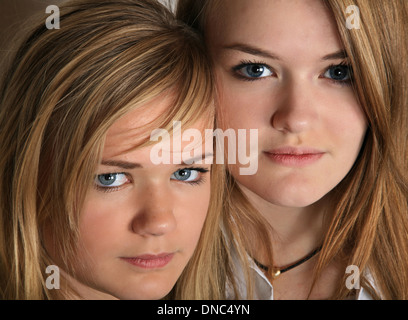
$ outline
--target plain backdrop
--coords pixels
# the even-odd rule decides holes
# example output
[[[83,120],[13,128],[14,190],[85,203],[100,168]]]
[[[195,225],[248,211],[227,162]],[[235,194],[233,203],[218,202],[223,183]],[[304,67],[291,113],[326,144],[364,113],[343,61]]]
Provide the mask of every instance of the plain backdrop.
[[[65,0],[0,0],[0,74],[4,73],[4,68],[10,60],[10,57],[16,48],[16,42],[15,38],[22,34],[25,34],[32,26],[32,18],[44,19],[44,24],[49,14],[44,13],[49,5],[61,5]],[[173,10],[177,0],[158,0],[172,8]]]

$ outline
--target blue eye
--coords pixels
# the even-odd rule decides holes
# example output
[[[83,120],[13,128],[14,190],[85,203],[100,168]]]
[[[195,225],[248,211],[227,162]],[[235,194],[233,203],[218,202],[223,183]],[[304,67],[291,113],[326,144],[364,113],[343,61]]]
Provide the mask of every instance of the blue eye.
[[[197,170],[185,169],[181,169],[183,170],[179,170],[173,173],[171,177],[172,180],[177,180],[185,182],[195,181],[198,177],[199,176],[199,172]]]
[[[346,82],[350,80],[351,80],[351,71],[349,66],[347,65],[340,64],[338,65],[332,66],[328,68],[326,72],[324,73],[324,77],[335,81],[342,82]]]
[[[268,66],[264,65],[265,64],[247,63],[243,63],[245,64],[241,64],[238,66],[233,68],[236,73],[240,76],[250,79],[264,78],[273,75],[273,73]]]
[[[202,174],[206,173],[210,170],[208,170],[204,168],[187,168],[176,171],[172,174],[171,179],[172,180],[176,180],[182,182],[186,182],[192,184],[197,184],[203,181],[203,179]]]
[[[95,177],[95,183],[98,187],[105,188],[119,187],[124,185],[125,184],[129,181],[125,173],[109,173],[108,174],[104,174],[98,175]]]

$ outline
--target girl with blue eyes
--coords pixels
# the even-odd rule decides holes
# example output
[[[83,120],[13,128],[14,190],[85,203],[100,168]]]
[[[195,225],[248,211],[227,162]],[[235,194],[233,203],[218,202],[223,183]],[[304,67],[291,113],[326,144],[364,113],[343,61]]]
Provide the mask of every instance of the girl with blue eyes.
[[[407,131],[408,125],[407,60],[407,0],[378,1],[356,0],[178,0],[177,16],[203,33],[212,60],[218,88],[218,122],[222,129],[259,129],[258,170],[254,176],[239,175],[240,163],[228,166],[228,177],[231,188],[225,201],[224,235],[229,253],[225,269],[231,271],[223,298],[283,299],[408,299]]]
[[[156,0],[110,0],[106,1],[76,0],[64,2],[60,9],[61,30],[48,30],[42,20],[23,42],[2,82],[0,90],[0,261],[0,299],[144,299],[179,298],[185,287],[184,283],[193,273],[197,257],[206,256],[210,262],[220,240],[214,232],[220,224],[223,172],[212,161],[213,147],[196,140],[192,150],[191,141],[182,141],[180,148],[163,149],[162,154],[170,153],[172,159],[188,145],[191,153],[183,154],[184,163],[152,164],[151,151],[155,144],[149,138],[154,129],[161,128],[171,133],[174,121],[181,121],[183,129],[193,128],[204,134],[204,129],[214,129],[213,81],[203,43],[197,33],[174,18],[173,14]],[[196,279],[205,288],[207,279]]]

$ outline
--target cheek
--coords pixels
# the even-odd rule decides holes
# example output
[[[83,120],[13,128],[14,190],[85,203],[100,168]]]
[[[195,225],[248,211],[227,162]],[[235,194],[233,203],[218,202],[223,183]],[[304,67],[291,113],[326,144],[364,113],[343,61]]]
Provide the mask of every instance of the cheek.
[[[200,186],[186,197],[182,197],[178,202],[178,206],[175,211],[179,213],[177,221],[179,236],[185,239],[185,244],[193,251],[200,236],[202,227],[206,218],[210,199],[210,193],[209,182],[205,182],[208,183],[208,187]],[[187,201],[183,201],[183,198],[188,199]],[[190,186],[189,188],[194,188],[194,186]]]
[[[337,112],[326,115],[329,120],[325,122],[327,123],[326,132],[330,133],[331,139],[335,145],[339,146],[338,152],[342,152],[344,157],[350,157],[355,160],[361,148],[367,129],[367,123],[365,115],[360,106],[356,102],[352,101],[349,103],[344,105],[340,105],[336,108]]]
[[[103,255],[109,253],[109,248],[115,248],[121,241],[120,235],[125,233],[126,229],[126,220],[123,216],[126,211],[123,207],[119,208],[114,204],[110,204],[105,201],[101,201],[96,199],[90,199],[86,201],[82,211],[81,210],[80,228],[80,252],[85,251],[90,255]]]
[[[176,213],[177,225],[177,230],[173,233],[172,237],[180,246],[183,261],[185,265],[193,254],[193,253],[196,248],[207,214],[210,198],[210,179],[209,176],[202,184],[197,186],[183,186],[184,190],[180,190],[175,195],[177,204],[174,211]]]
[[[272,95],[272,90],[267,90],[267,86],[263,86],[256,87],[246,84],[247,88],[236,84],[237,80],[231,79],[229,75],[217,75],[218,90],[219,94],[218,100],[220,124],[221,128],[226,129],[230,128],[235,129],[241,129],[260,128],[269,125],[270,114],[273,112],[273,104],[274,98]]]

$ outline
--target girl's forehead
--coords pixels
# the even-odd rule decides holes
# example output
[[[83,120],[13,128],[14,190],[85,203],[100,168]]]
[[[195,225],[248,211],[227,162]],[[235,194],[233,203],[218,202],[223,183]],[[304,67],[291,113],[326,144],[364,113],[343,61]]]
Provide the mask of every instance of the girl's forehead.
[[[174,97],[170,94],[163,94],[138,108],[131,111],[126,114],[114,123],[107,132],[104,146],[103,157],[109,159],[119,157],[117,156],[126,157],[147,158],[150,151],[156,143],[162,142],[164,145],[163,152],[181,152],[176,147],[184,148],[187,144],[196,148],[203,148],[206,137],[205,133],[208,129],[212,130],[214,128],[207,128],[208,124],[208,115],[204,115],[195,122],[189,125],[178,119],[173,119],[173,130],[175,129],[174,124],[178,123],[177,130],[182,136],[187,131],[195,130],[194,146],[190,141],[184,141],[184,137],[174,137],[173,132],[168,132],[163,139],[155,139],[155,132],[164,130],[164,128],[159,128],[156,126],[161,125],[161,121],[157,121],[158,118],[169,113],[170,108],[172,108],[174,103]],[[148,147],[137,148],[142,144],[149,140],[154,142]],[[168,136],[169,142],[165,141]]]
[[[130,131],[138,131],[143,130],[150,124],[154,123],[157,118],[169,111],[172,106],[174,102],[171,95],[166,94],[162,94],[143,105],[130,111],[115,122],[110,128],[107,133],[107,136],[114,136],[121,135],[125,134]]]
[[[163,129],[159,131],[166,131],[165,133],[161,132],[159,139],[153,138],[153,132],[146,134],[142,134],[145,139],[143,142],[136,134],[130,132],[115,136],[108,136],[104,148],[102,155],[102,162],[122,161],[126,161],[130,163],[138,163],[143,167],[151,167],[156,164],[177,165],[181,164],[186,160],[195,159],[200,160],[207,157],[211,159],[213,152],[213,144],[208,142],[213,140],[213,135],[206,132],[211,129],[204,129],[204,121],[198,121],[184,131],[184,128],[177,129],[170,133]],[[146,146],[139,145],[146,140],[146,136],[153,143]]]
[[[211,51],[216,50],[212,53],[215,60],[233,58],[237,54],[249,57],[257,56],[268,60],[277,60],[290,63],[293,67],[293,62],[299,63],[303,61],[307,63],[319,60],[326,55],[341,51],[343,47],[337,26],[331,13],[321,0],[304,0],[300,1],[292,0],[281,1],[277,0],[252,0],[240,0],[234,1],[226,0],[220,7],[219,11],[214,14],[215,23],[207,25],[207,42]]]
[[[303,33],[303,36],[307,36],[308,31],[323,31],[327,29],[335,29],[334,19],[331,13],[321,0],[235,0],[223,0],[216,10],[210,10],[206,28],[210,33],[211,37],[217,37],[223,38],[239,33],[245,36],[267,37],[271,30],[275,33],[279,34],[293,30]]]

